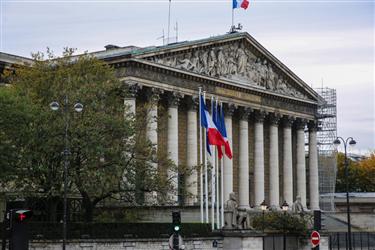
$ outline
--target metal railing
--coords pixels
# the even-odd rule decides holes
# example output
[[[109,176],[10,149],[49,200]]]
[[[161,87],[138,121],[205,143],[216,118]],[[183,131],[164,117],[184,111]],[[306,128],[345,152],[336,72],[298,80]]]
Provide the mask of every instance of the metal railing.
[[[375,232],[353,232],[352,235],[352,249],[355,250],[375,250]],[[332,250],[345,250],[349,249],[348,240],[348,236],[347,232],[342,232],[338,233],[331,233],[329,236],[329,249]]]

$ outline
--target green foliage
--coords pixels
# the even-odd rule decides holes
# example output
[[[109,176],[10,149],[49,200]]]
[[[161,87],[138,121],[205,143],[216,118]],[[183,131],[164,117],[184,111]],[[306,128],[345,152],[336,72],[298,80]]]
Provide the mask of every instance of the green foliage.
[[[375,155],[373,152],[368,158],[357,162],[353,162],[352,160],[348,159],[348,174],[349,188],[349,192],[375,192],[375,177],[374,179],[375,171]],[[345,155],[342,153],[337,153],[337,167],[338,167],[336,183],[336,192],[346,192],[346,184],[345,161]]]
[[[305,235],[308,231],[308,223],[311,216],[306,214],[302,216],[303,215],[297,215],[289,213],[275,212],[266,212],[263,218],[263,214],[259,214],[253,217],[252,224],[253,228],[259,230],[264,230],[277,231]]]
[[[93,217],[93,210],[98,203],[107,198],[120,199],[126,202],[135,203],[134,195],[139,188],[141,192],[160,191],[160,181],[152,164],[160,160],[155,153],[155,145],[151,145],[138,131],[145,131],[137,128],[144,128],[146,120],[136,120],[123,101],[127,93],[126,89],[116,76],[114,69],[90,55],[73,56],[74,49],[66,49],[62,57],[55,57],[51,51],[47,50],[47,56],[41,53],[34,54],[35,62],[33,66],[20,68],[10,80],[11,86],[0,88],[0,138],[2,183],[7,182],[7,186],[13,186],[19,191],[26,193],[40,192],[49,197],[62,196],[63,186],[65,135],[66,123],[67,128],[69,155],[69,192],[82,195],[86,221],[91,221]],[[81,113],[74,112],[74,105],[78,101],[85,106]],[[59,111],[52,111],[49,106],[52,101],[57,101],[60,105]],[[164,164],[169,164],[169,160],[163,159]],[[169,185],[163,182],[163,187]]]

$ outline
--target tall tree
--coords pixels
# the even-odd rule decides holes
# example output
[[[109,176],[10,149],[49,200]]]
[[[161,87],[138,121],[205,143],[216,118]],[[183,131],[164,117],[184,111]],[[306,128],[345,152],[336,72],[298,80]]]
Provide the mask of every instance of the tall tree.
[[[0,88],[0,105],[4,107],[0,109],[0,134],[1,138],[0,149],[5,152],[1,159],[5,170],[9,172],[8,176],[14,176],[8,185],[14,185],[19,190],[42,193],[53,200],[57,197],[61,197],[63,189],[63,169],[65,142],[65,125],[68,124],[69,171],[68,170],[69,191],[79,193],[82,198],[86,221],[92,221],[94,208],[100,201],[111,197],[134,203],[136,191],[148,192],[164,190],[168,184],[161,182],[152,163],[159,161],[156,156],[154,146],[137,133],[135,128],[145,128],[135,118],[123,101],[127,91],[115,75],[114,69],[95,58],[86,54],[81,56],[73,56],[74,49],[66,49],[61,57],[57,57],[48,49],[46,55],[39,53],[33,55],[35,62],[33,66],[20,68],[12,78],[9,87]],[[53,100],[61,104],[58,111],[52,111],[49,106]],[[79,113],[74,111],[74,104],[78,102],[84,105],[83,111]],[[162,164],[169,164],[169,160],[161,159]],[[140,171],[143,175],[141,179],[136,177]]]
[[[348,169],[349,191],[352,192],[375,192],[375,153],[372,153],[368,158],[355,162],[349,159],[348,160]],[[337,162],[338,168],[336,184],[336,192],[346,192],[346,185],[345,162],[345,155],[342,153],[338,153],[337,158]]]

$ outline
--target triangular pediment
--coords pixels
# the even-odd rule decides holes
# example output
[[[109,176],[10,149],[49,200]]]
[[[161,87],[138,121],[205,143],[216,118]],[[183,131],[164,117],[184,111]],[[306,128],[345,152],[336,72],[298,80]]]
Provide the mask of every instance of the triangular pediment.
[[[246,33],[239,33],[233,35],[221,36],[220,39],[209,39],[178,44],[171,46],[167,46],[151,53],[146,53],[138,57],[152,62],[158,64],[210,77],[229,81],[244,86],[250,86],[265,91],[301,99],[313,100],[317,100],[317,95],[310,87],[295,75],[284,65]]]

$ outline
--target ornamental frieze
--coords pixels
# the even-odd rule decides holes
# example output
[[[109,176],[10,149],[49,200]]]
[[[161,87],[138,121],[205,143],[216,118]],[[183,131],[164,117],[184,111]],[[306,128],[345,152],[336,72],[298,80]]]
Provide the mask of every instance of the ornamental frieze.
[[[146,59],[155,63],[204,75],[234,82],[240,85],[252,86],[260,89],[267,90],[280,94],[305,99],[309,99],[306,95],[297,90],[286,77],[276,73],[275,66],[266,60],[256,56],[248,49],[246,49],[243,42],[238,41],[233,43],[211,48],[202,48],[177,54],[169,55],[159,55],[147,58]]]
[[[303,103],[290,100],[291,101],[287,101],[283,98],[281,99],[270,96],[260,96],[242,91],[233,90],[211,85],[205,85],[205,90],[209,93],[213,93],[225,97],[227,97],[239,100],[247,101],[250,103],[258,104],[266,107],[270,107],[292,111],[298,113],[302,113],[310,115],[315,115],[315,106],[310,104]],[[148,80],[153,82],[166,83],[177,88],[181,87],[181,88],[193,90],[197,91],[200,86],[202,86],[202,83],[191,80],[186,79],[173,75],[166,74],[162,72],[156,72],[152,70],[141,67],[127,67],[126,76],[131,77],[135,77],[141,79]]]

